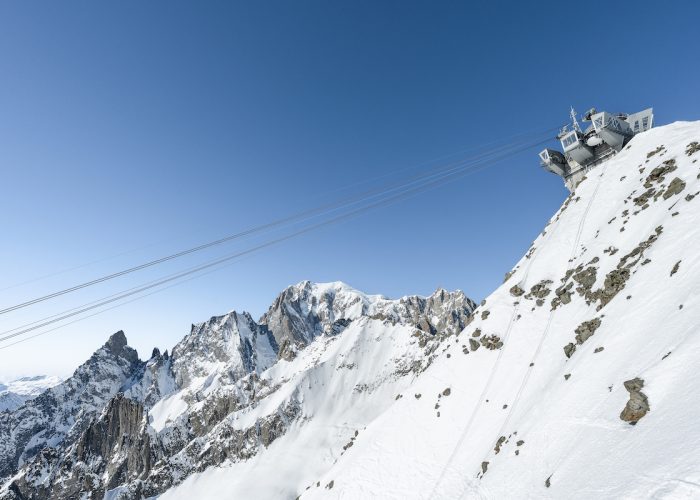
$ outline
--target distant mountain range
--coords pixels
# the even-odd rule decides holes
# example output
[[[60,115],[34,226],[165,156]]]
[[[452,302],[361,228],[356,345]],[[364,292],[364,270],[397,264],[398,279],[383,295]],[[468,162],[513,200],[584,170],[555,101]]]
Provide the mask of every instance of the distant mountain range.
[[[10,410],[14,410],[20,406],[26,401],[37,396],[45,390],[58,384],[63,380],[60,377],[39,375],[39,376],[24,377],[8,382],[0,383],[0,412]]]

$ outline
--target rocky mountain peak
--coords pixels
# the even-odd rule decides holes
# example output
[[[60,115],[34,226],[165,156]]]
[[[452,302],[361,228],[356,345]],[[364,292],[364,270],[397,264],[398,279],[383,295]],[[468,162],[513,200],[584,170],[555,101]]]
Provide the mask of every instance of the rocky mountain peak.
[[[113,353],[118,354],[127,344],[127,339],[123,331],[121,329],[115,333],[111,335],[105,344],[106,347],[110,349]]]
[[[190,333],[174,347],[171,357],[173,371],[178,386],[187,386],[194,378],[225,371],[230,377],[237,378],[252,371],[263,371],[277,360],[277,344],[267,328],[256,323],[248,312],[239,313],[232,311],[224,315],[211,317],[208,321],[193,325]]]
[[[104,345],[100,350],[96,351],[95,355],[101,356],[104,353],[108,353],[114,356],[123,358],[131,363],[137,363],[139,360],[137,351],[129,346],[126,336],[122,330],[120,330],[113,334],[112,334]]]
[[[259,322],[269,328],[278,344],[283,347],[290,345],[303,346],[307,345],[320,335],[334,335],[343,330],[351,321],[364,317],[388,320],[392,322],[412,325],[431,334],[440,333],[454,333],[463,328],[476,305],[460,291],[452,292],[439,288],[429,297],[409,296],[394,300],[380,295],[371,295],[361,292],[342,282],[318,283],[303,281],[286,289],[278,296],[269,309],[261,318]],[[452,310],[447,314],[447,308]]]
[[[64,441],[72,442],[82,433],[93,417],[101,412],[109,399],[119,392],[122,387],[136,376],[143,365],[134,349],[129,347],[123,331],[118,331],[67,379],[61,383],[45,391],[35,398],[27,401],[12,413],[6,413],[0,423],[0,472],[0,478],[13,474],[19,465],[30,460],[47,446],[54,447],[60,446]]]

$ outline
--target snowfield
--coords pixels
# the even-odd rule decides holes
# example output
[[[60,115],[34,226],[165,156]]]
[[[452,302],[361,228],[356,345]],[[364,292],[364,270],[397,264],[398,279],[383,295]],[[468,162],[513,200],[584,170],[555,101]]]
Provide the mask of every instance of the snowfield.
[[[161,498],[398,498],[700,498],[700,433],[696,424],[700,395],[693,382],[700,357],[700,208],[700,152],[690,144],[700,140],[700,122],[680,122],[638,135],[619,155],[592,171],[547,225],[509,277],[474,313],[474,321],[459,334],[442,341],[429,367],[396,377],[394,359],[421,354],[409,328],[390,328],[374,320],[352,325],[336,338],[320,338],[296,358],[301,370],[283,361],[262,375],[283,380],[303,372],[302,416],[286,433],[252,458],[192,475]],[[631,397],[623,382],[639,378],[650,409],[634,426],[619,417]],[[492,350],[468,341],[496,335],[503,346]],[[592,335],[575,335],[583,322],[601,320]],[[338,370],[341,363],[356,363],[353,369]],[[571,343],[575,348],[568,358],[563,348]],[[569,294],[566,298],[553,308],[552,300]]]

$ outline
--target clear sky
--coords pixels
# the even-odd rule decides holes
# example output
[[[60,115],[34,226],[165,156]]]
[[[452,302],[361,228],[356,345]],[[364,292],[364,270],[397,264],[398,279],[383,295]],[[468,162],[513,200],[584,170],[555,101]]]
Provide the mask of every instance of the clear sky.
[[[7,306],[354,193],[392,178],[391,172],[435,163],[436,159],[519,133],[556,127],[567,120],[569,106],[632,112],[654,105],[657,124],[700,118],[698,2],[329,2],[321,0],[293,2],[2,2],[0,10],[0,306]],[[342,280],[363,291],[391,296],[431,293],[435,288],[461,289],[478,302],[499,284],[567,194],[560,180],[539,169],[535,148],[494,167],[407,200],[319,230],[248,257],[214,273],[18,345],[0,351],[0,380],[24,374],[68,374],[115,331],[122,328],[143,359],[153,347],[170,348],[197,322],[233,309],[250,311],[257,319],[285,286],[306,279],[321,281]],[[3,331],[265,240],[261,237],[227,245],[37,306],[0,316]]]

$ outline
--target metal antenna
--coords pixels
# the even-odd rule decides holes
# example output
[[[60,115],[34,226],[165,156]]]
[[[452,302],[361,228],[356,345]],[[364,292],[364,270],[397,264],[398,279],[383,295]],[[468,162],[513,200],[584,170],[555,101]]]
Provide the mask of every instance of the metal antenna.
[[[582,131],[579,124],[577,120],[577,117],[575,109],[572,106],[570,110],[570,115],[574,129],[579,132],[583,132]]]

